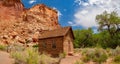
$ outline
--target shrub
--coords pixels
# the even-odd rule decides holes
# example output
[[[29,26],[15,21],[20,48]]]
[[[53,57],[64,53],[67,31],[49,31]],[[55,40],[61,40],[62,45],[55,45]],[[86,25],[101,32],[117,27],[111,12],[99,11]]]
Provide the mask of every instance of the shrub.
[[[56,64],[58,61],[58,59],[50,57],[50,55],[45,54],[41,54],[40,57],[40,64],[51,64],[55,63]]]
[[[119,55],[114,57],[114,62],[118,62],[117,63],[119,62],[120,64],[120,53]]]
[[[110,54],[112,56],[116,56],[120,54],[120,47],[116,47],[116,49],[111,49]]]
[[[18,43],[14,43],[7,45],[7,46],[6,50],[7,48],[7,52],[11,52],[20,51],[24,51],[25,49],[25,48],[22,44]]]
[[[27,55],[26,53],[27,57],[26,58],[26,63],[29,64],[38,64],[39,62],[39,55],[38,51],[35,50],[37,49],[32,48],[28,48],[26,51]],[[34,59],[34,60],[33,61],[33,59]]]
[[[6,50],[6,46],[2,45],[0,45],[0,50],[5,51]]]
[[[80,60],[78,61],[77,61],[73,64],[86,64]]]
[[[114,50],[110,48],[106,48],[107,55],[110,56],[111,56],[112,50]]]
[[[81,48],[75,48],[74,51],[76,53],[80,53],[81,52]]]
[[[40,55],[37,49],[35,48],[28,48],[23,51],[13,51],[11,52],[11,56],[15,59],[15,63],[18,64],[51,64],[59,61],[58,60],[58,59],[50,57],[49,55],[43,54]]]
[[[90,57],[84,56],[82,57],[82,61],[87,62],[91,60]]]
[[[26,60],[24,59],[26,59],[25,55],[24,57],[22,52],[11,52],[11,56],[15,59],[15,64],[22,64],[20,63],[25,64]]]
[[[101,63],[106,61],[108,57],[106,51],[104,49],[100,48],[95,48],[91,49],[87,48],[86,49],[82,51],[82,56],[83,54],[82,60],[85,62],[92,61],[96,62]]]
[[[39,54],[35,49],[31,48],[28,48],[24,51],[17,51],[11,52],[11,57],[12,55],[13,59],[14,57],[16,62],[15,63],[19,64],[23,63],[24,64],[39,64]]]
[[[35,48],[38,48],[39,46],[40,45],[36,44],[32,46]]]
[[[59,56],[61,58],[65,58],[67,54],[65,53],[67,52],[62,52],[64,53],[60,53]]]

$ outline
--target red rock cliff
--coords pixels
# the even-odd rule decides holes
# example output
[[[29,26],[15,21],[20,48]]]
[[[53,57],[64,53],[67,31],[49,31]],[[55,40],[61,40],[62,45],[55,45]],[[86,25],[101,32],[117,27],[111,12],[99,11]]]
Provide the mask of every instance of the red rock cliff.
[[[17,42],[24,43],[27,41],[25,40],[30,40],[30,42],[37,42],[37,39],[41,32],[41,31],[48,30],[53,30],[59,28],[60,28],[60,26],[58,22],[58,18],[57,11],[42,4],[36,5],[29,9],[25,9],[23,3],[22,5],[21,0],[0,0],[0,44],[3,43],[12,43]]]

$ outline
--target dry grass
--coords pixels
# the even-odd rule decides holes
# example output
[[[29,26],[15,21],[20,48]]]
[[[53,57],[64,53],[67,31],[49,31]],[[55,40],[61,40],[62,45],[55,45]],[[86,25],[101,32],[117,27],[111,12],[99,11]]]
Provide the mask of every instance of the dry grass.
[[[97,64],[95,63],[100,64],[109,64],[107,63],[112,64],[120,64],[120,47],[115,48],[117,49],[112,49],[108,48],[110,49],[96,48],[85,48],[75,49],[75,53],[80,53],[81,55],[81,56],[80,60],[75,63],[76,64],[87,64],[85,63],[90,64],[88,63],[93,62],[93,64]]]
[[[13,51],[11,52],[11,56],[15,59],[16,63],[15,61],[16,64],[22,64],[20,63],[25,64],[51,64],[59,62],[58,61],[58,59],[50,57],[50,56],[46,54],[42,54],[40,55],[37,49],[31,47],[29,48],[28,48],[23,51]]]
[[[0,45],[0,50],[5,51],[6,50],[6,46],[2,45]]]

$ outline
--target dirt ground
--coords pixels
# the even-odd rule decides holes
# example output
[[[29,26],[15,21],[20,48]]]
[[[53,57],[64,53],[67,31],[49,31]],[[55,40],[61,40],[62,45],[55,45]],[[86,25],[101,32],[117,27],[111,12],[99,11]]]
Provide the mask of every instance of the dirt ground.
[[[2,51],[0,51],[0,64],[14,64],[14,59],[11,58],[9,53]],[[62,59],[60,62],[60,64],[74,64],[75,62],[80,60],[81,56],[81,54],[76,54],[72,56],[67,56],[67,57]],[[110,63],[112,59],[110,59],[112,58],[108,59],[106,63],[103,64],[110,64]],[[85,63],[88,64],[96,64],[93,62],[87,62],[89,63]]]
[[[73,64],[77,61],[79,61],[81,56],[78,54],[73,55],[75,56],[68,56],[60,61],[60,64]]]
[[[0,51],[0,64],[13,64],[14,63],[14,59],[10,58],[10,57],[9,53],[2,51]]]
[[[14,64],[14,59],[11,58],[9,53],[2,51],[0,51],[0,64]],[[78,60],[80,59],[80,55],[76,55],[72,56],[68,56],[60,61],[60,64],[73,64]]]

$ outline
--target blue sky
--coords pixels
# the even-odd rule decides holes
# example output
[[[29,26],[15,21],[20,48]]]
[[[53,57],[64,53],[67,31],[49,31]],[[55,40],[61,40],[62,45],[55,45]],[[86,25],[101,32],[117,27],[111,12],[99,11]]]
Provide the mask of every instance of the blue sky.
[[[106,10],[106,11],[110,12],[113,11],[117,11],[119,15],[120,13],[120,0],[22,0],[22,1],[26,7],[27,8],[29,8],[35,5],[36,4],[40,4],[42,3],[48,6],[49,7],[53,8],[58,10],[59,14],[59,23],[63,26],[72,26],[74,30],[75,29],[80,29],[84,28],[85,29],[91,27],[92,27],[95,32],[96,30],[96,29],[98,26],[97,22],[95,20],[95,16],[102,13],[102,12]]]

